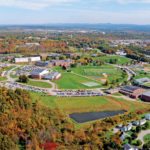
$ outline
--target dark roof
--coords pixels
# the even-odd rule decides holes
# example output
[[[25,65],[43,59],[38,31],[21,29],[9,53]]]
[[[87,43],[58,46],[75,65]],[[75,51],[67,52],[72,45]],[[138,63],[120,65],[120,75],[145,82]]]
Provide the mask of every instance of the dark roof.
[[[35,65],[45,67],[46,66],[50,63],[48,62],[39,61],[35,63],[37,64]]]
[[[39,68],[34,70],[31,72],[31,75],[38,75],[46,69]]]
[[[131,93],[140,88],[136,86],[125,86],[120,89],[128,92],[132,92]]]

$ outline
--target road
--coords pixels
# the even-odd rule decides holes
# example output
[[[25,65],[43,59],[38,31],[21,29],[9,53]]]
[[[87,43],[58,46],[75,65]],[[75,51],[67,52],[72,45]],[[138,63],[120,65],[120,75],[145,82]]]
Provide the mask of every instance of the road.
[[[144,143],[144,139],[143,139],[145,135],[150,134],[150,129],[146,130],[141,131],[138,135],[138,138],[136,138],[142,141],[142,146]]]

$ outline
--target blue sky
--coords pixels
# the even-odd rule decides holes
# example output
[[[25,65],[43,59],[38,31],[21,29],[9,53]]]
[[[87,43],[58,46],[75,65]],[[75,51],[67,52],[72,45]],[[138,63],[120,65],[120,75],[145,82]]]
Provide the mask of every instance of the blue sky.
[[[34,24],[57,23],[106,23],[137,24],[150,24],[150,0],[0,0],[0,24]]]

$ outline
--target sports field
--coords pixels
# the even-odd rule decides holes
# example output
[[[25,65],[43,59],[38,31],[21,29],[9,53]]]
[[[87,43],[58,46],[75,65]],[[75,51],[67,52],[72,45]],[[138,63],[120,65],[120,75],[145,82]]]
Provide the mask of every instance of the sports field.
[[[99,83],[95,81],[91,80],[93,79],[88,79],[88,78],[76,75],[77,74],[70,73],[64,72],[66,73],[62,73],[62,77],[58,80],[54,81],[58,86],[58,88],[63,89],[86,89],[91,88],[90,86],[86,86],[85,83],[90,82],[92,83],[93,82],[97,83],[97,85],[95,84],[97,86],[92,86],[92,88],[101,87],[101,83]]]
[[[119,83],[124,81],[127,79],[127,75],[123,76],[123,71],[118,68],[115,67],[111,65],[105,64],[107,65],[97,66],[80,66],[75,68],[71,68],[71,72],[68,72],[63,70],[62,71],[60,67],[54,68],[57,70],[62,73],[62,77],[59,80],[55,81],[54,81],[58,86],[59,88],[64,89],[83,89],[94,88],[103,87],[103,83],[107,80],[111,84],[112,81],[117,80],[118,80]],[[88,86],[87,83],[92,83],[90,84],[94,86]]]

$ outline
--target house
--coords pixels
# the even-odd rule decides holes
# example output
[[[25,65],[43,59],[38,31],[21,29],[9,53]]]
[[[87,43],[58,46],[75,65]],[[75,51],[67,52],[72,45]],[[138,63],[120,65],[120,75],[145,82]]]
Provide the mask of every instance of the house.
[[[146,120],[150,120],[150,114],[146,114],[145,117]]]
[[[123,50],[118,50],[116,53],[116,55],[125,56],[128,54]]]
[[[146,78],[135,79],[134,82],[136,85],[142,85],[147,82],[150,82],[150,78],[144,77]]]
[[[130,123],[126,126],[124,126],[119,129],[123,132],[125,132],[130,131],[132,128],[132,124]]]
[[[141,100],[142,100],[146,102],[150,102],[150,91],[146,91],[148,92],[141,93],[143,94],[140,96]]]
[[[131,123],[135,126],[141,126],[145,124],[146,123],[146,119],[141,119],[143,120],[133,121],[133,123]]]
[[[46,69],[40,68],[36,68],[38,69],[34,69],[30,74],[30,77],[33,78],[42,79],[42,75],[43,76],[49,73],[50,72]]]
[[[138,148],[130,145],[131,144],[125,144],[124,146],[124,150],[138,150]]]
[[[123,87],[118,91],[123,94],[131,97],[132,98],[138,98],[144,91],[145,90],[141,88],[136,86],[125,86]]]
[[[124,141],[127,135],[123,132],[120,137],[121,141]]]

